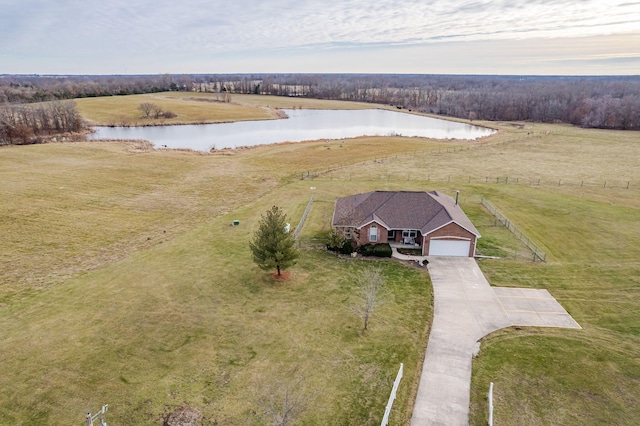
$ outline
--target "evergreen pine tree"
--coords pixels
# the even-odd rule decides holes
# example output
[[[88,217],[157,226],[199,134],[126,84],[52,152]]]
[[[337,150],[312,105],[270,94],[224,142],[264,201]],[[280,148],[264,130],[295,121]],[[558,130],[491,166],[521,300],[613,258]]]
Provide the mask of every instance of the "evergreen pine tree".
[[[252,252],[254,262],[263,270],[268,270],[276,267],[278,276],[281,276],[281,269],[285,269],[291,266],[295,265],[298,255],[292,233],[286,232],[286,216],[282,210],[276,206],[274,206],[262,216],[258,229],[255,233],[253,239],[250,243],[250,248]]]

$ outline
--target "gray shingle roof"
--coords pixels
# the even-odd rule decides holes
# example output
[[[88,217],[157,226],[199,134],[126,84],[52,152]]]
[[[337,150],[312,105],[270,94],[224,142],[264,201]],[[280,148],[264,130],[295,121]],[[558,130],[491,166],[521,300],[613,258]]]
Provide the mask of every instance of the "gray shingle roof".
[[[336,199],[332,225],[338,227],[349,226],[359,228],[374,220],[390,229],[414,229],[419,230],[425,235],[451,222],[456,223],[479,237],[479,233],[452,197],[436,191],[428,192],[398,191],[374,191]]]

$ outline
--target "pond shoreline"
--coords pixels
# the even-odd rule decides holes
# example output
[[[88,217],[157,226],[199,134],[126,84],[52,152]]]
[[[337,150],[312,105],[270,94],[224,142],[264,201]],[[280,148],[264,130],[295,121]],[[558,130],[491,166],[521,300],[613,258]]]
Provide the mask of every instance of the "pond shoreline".
[[[123,128],[165,127],[176,126],[199,125],[222,124],[253,121],[265,121],[285,119],[289,118],[286,113],[277,110],[274,117],[266,118],[253,118],[249,120],[222,120],[218,121],[214,120],[186,121],[183,122],[179,121],[170,122],[168,123],[163,121],[142,123],[138,122],[117,124],[110,123],[106,124],[98,124],[91,122],[87,125],[92,129],[96,127]]]
[[[87,139],[117,139],[150,140],[156,148],[185,148],[205,152],[287,142],[296,143],[312,140],[330,140],[349,139],[361,136],[396,136],[446,140],[475,140],[495,133],[495,129],[471,124],[400,111],[385,109],[345,110],[309,109],[278,109],[278,115],[288,120],[265,119],[211,123],[176,125],[114,126],[98,126],[93,128],[95,133],[88,135]]]

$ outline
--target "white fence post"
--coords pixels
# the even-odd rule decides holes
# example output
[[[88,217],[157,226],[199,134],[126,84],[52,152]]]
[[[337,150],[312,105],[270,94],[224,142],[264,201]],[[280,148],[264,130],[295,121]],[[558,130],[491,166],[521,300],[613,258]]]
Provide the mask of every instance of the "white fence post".
[[[492,383],[491,381],[488,395],[489,411],[488,425],[491,426],[493,425],[493,381]]]
[[[382,418],[381,426],[387,426],[391,409],[394,401],[396,397],[396,393],[401,379],[403,375],[403,363],[401,363],[396,379],[395,379],[393,387],[386,407],[383,419]]]
[[[108,404],[104,404],[106,405],[103,405],[100,411],[93,415],[89,412],[86,416],[85,418],[86,422],[86,425],[91,426],[95,425],[94,424],[93,422],[99,418],[100,420],[100,426],[107,426],[107,424],[103,417],[103,416],[106,412],[108,409]]]

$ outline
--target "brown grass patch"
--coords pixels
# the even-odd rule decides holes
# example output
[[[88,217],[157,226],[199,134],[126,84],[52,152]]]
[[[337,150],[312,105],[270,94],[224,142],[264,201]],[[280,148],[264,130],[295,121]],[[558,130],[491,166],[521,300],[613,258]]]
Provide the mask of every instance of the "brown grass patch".
[[[291,271],[281,271],[281,273],[279,276],[277,272],[275,272],[272,274],[272,278],[277,281],[283,282],[288,280],[290,279],[292,274]]]

